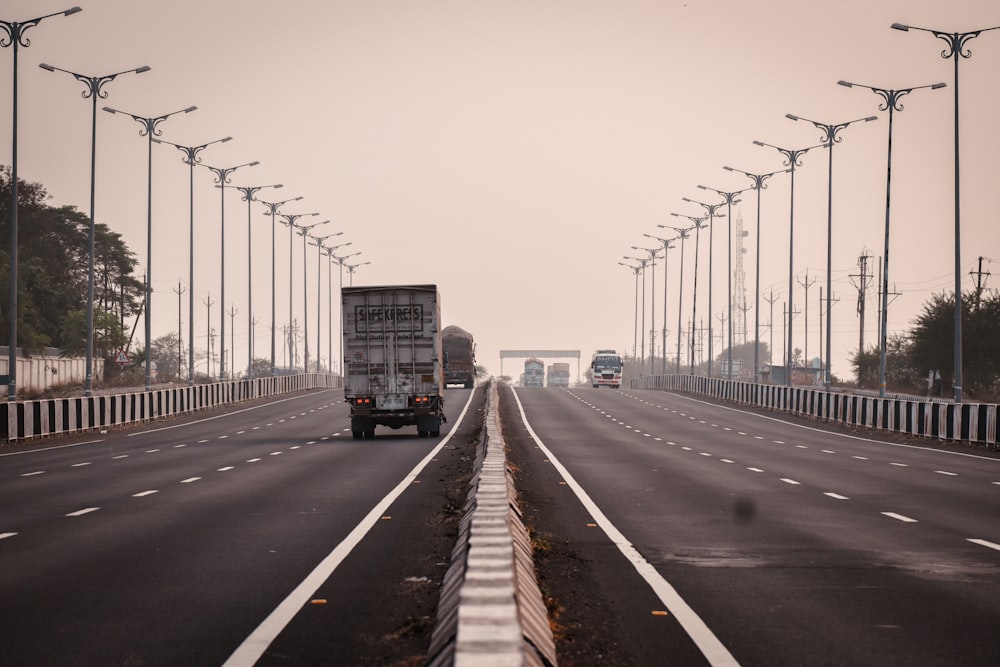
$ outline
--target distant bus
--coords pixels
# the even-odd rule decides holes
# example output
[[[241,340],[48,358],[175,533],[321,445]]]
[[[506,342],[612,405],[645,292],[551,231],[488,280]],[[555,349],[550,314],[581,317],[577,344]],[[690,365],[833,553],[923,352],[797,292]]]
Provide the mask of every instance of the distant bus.
[[[596,350],[591,363],[593,388],[598,388],[602,386],[606,386],[619,389],[622,383],[622,361],[620,356],[614,349]]]

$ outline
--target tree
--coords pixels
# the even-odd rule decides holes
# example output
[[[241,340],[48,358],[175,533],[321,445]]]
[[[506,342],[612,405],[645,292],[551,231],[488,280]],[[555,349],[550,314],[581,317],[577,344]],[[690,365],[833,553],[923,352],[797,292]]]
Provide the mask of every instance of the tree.
[[[79,348],[80,330],[69,313],[86,311],[89,256],[89,218],[72,206],[54,207],[47,205],[48,193],[40,184],[21,181],[18,185],[18,305],[17,324],[18,344],[28,352],[36,352],[47,346]],[[95,227],[95,279],[103,279],[102,291],[95,285],[95,329],[98,309],[119,314],[119,322],[138,311],[142,285],[131,277],[136,267],[135,258],[116,233],[110,232],[106,226],[97,223]],[[0,167],[0,238],[10,238],[10,209],[11,173],[9,167]],[[0,299],[9,294],[10,260],[9,247],[0,243]],[[0,340],[9,341],[9,323],[5,316],[0,322]],[[102,345],[114,338],[106,320],[101,326],[105,335],[100,338]],[[114,351],[101,348],[95,355],[104,355]]]
[[[113,313],[97,309],[95,305],[93,346],[95,353],[95,358],[109,358],[113,352],[125,346],[128,341],[118,321]],[[84,356],[86,352],[86,310],[74,310],[67,313],[61,320],[62,340],[62,356]],[[109,353],[98,353],[99,349]]]
[[[1000,326],[1000,294],[994,292],[980,299],[979,307],[975,308],[974,293],[963,295],[962,324],[963,358],[963,390],[971,396],[977,396],[984,400],[996,400],[1000,391],[1000,337],[996,333]],[[947,294],[936,294],[924,305],[924,309],[914,322],[910,334],[910,354],[913,365],[925,378],[930,371],[940,370],[943,385],[952,385],[954,381],[954,298]]]

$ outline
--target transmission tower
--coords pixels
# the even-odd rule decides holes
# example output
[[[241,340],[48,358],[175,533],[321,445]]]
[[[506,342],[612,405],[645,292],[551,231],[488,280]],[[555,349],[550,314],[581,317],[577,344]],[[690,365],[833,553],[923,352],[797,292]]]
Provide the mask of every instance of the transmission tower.
[[[736,222],[736,259],[733,278],[734,286],[732,297],[733,301],[731,310],[733,318],[732,327],[733,331],[742,332],[742,343],[747,344],[746,307],[746,296],[745,273],[743,266],[743,256],[747,251],[744,245],[744,239],[750,234],[743,229],[742,211],[739,211]]]

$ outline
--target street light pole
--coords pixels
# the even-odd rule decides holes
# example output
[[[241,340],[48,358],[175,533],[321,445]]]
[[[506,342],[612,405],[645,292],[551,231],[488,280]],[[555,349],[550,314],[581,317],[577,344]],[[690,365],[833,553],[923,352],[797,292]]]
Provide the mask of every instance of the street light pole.
[[[801,166],[801,158],[807,151],[824,146],[822,144],[800,149],[789,149],[754,140],[754,145],[773,148],[783,155],[786,159],[785,163],[791,176],[790,183],[789,265],[789,274],[788,283],[789,287],[788,306],[788,313],[794,312],[792,307],[794,284],[793,260],[794,256],[794,181],[796,167]],[[785,372],[786,376],[786,386],[794,386],[792,369],[793,363],[793,356],[792,317],[789,315],[787,322],[787,352]]]
[[[289,354],[290,364],[289,368],[293,368],[295,363],[292,327],[293,321],[293,255],[295,222],[302,217],[313,216],[319,215],[318,211],[306,214],[281,214],[282,224],[289,226],[289,249],[288,272],[289,297],[288,300],[289,318],[288,320],[289,334],[287,342]]]
[[[753,184],[750,188],[755,190],[757,195],[756,246],[755,295],[755,338],[754,361],[754,383],[760,383],[759,361],[760,295],[760,251],[761,231],[760,224],[761,202],[761,191],[767,187],[765,181],[772,176],[779,173],[785,173],[790,170],[781,170],[764,174],[755,174],[727,166],[723,166],[725,170],[740,173],[750,178]]]
[[[811,123],[823,132],[822,140],[828,149],[828,197],[827,254],[826,305],[827,312],[826,331],[826,341],[825,389],[829,392],[831,388],[832,314],[832,185],[833,151],[834,145],[843,141],[837,134],[850,125],[859,122],[869,122],[877,120],[877,116],[870,116],[836,124],[826,124],[794,115],[789,113],[785,116],[791,120]]]
[[[655,282],[656,284],[655,275],[656,260],[661,248],[649,248],[632,246],[632,249],[646,251],[649,255],[650,263],[652,267],[651,282],[651,297],[650,301],[651,305],[650,350],[650,376],[655,373],[654,365],[655,355],[655,341],[654,337],[655,331]]]
[[[142,127],[138,135],[147,137],[148,149],[147,208],[147,246],[146,281],[144,315],[145,323],[145,390],[149,391],[151,387],[151,291],[152,275],[151,268],[152,246],[152,148],[154,136],[158,136],[162,133],[157,126],[171,116],[182,113],[189,113],[197,109],[195,105],[157,117],[144,117],[105,106],[103,110],[109,113],[129,116]]]
[[[339,304],[338,309],[338,320],[339,324],[338,329],[339,333],[338,338],[338,367],[342,377],[344,373],[343,364],[344,360],[343,355],[343,333],[342,308]],[[340,301],[342,306],[343,270],[347,258],[362,254],[359,250],[358,252],[350,253],[343,256],[337,256],[331,253],[331,259],[337,262],[339,269],[339,291],[341,295]]]
[[[307,272],[307,241],[309,229],[331,222],[329,219],[324,221],[304,226],[298,226],[299,233],[303,240],[303,296],[304,308],[303,312],[304,316],[303,328],[304,340],[304,372],[309,373],[309,347],[308,324],[308,295]]]
[[[728,276],[727,281],[728,307],[728,354],[727,358],[729,380],[733,377],[732,351],[733,345],[733,313],[732,306],[733,302],[732,287],[732,241],[731,208],[734,203],[741,203],[734,197],[752,188],[746,188],[737,191],[727,192],[713,188],[699,185],[700,189],[713,191],[723,197],[727,207],[727,270]]]
[[[670,244],[676,239],[666,239],[645,233],[644,236],[658,241],[663,244],[664,272],[663,305],[663,313],[662,320],[663,324],[661,334],[661,348],[663,356],[661,369],[663,374],[666,375],[666,349],[667,327],[667,300],[668,278],[668,265],[667,261],[668,251],[676,246]]]
[[[179,149],[185,156],[182,161],[189,165],[189,290],[189,353],[188,386],[193,386],[194,368],[194,217],[194,166],[202,161],[198,154],[211,144],[228,142],[233,138],[229,136],[197,146],[184,146],[163,140],[154,138],[153,141],[157,143],[165,143]]]
[[[331,261],[328,265],[328,329],[329,333],[328,344],[328,354],[330,361],[330,372],[333,373],[333,367],[332,343],[334,336],[333,320],[332,316],[333,312],[332,287],[332,267],[338,258],[336,257],[335,252],[338,249],[352,244],[352,242],[347,242],[333,246],[324,246],[323,250]],[[338,339],[342,337],[339,326],[337,332]],[[337,368],[339,373],[341,361],[337,361]],[[342,269],[341,272],[341,285],[342,283]],[[340,305],[338,299],[338,312]],[[338,316],[338,325],[340,320]]]
[[[350,281],[350,286],[353,286],[353,276],[357,269],[361,266],[366,265],[372,263],[369,261],[353,264],[355,265],[345,264],[345,265],[348,270]]]
[[[18,254],[17,250],[18,230],[18,96],[18,59],[19,47],[29,47],[30,41],[25,38],[25,32],[47,18],[59,15],[68,16],[82,11],[80,7],[73,8],[20,22],[0,20],[0,47],[12,47],[13,55],[12,99],[12,146],[11,174],[9,291],[10,297],[7,316],[9,323],[8,376],[8,401],[16,401],[17,324],[18,280]]]
[[[846,87],[861,87],[872,91],[885,101],[877,107],[882,111],[888,110],[888,135],[886,201],[883,266],[882,270],[881,323],[880,342],[879,397],[886,397],[886,373],[888,290],[891,177],[892,124],[894,111],[902,111],[903,107],[899,102],[901,98],[915,90],[924,88],[937,89],[945,87],[945,82],[896,90],[857,84],[842,80],[837,83]]]
[[[91,167],[90,190],[90,214],[88,238],[88,283],[86,317],[85,381],[84,388],[85,396],[92,396],[93,362],[94,300],[95,215],[96,135],[97,99],[107,99],[108,94],[102,87],[124,73],[143,73],[151,70],[148,65],[107,75],[97,76],[88,76],[43,63],[39,67],[51,72],[59,71],[70,75],[85,85],[87,89],[81,94],[84,99],[91,98],[92,106]]]
[[[638,340],[638,311],[639,307],[638,296],[638,287],[639,275],[643,267],[640,265],[634,265],[623,262],[618,262],[618,264],[632,270],[634,274],[634,329],[633,352],[633,357],[636,357]]]
[[[221,204],[220,221],[221,238],[220,247],[220,272],[221,282],[220,305],[221,321],[220,334],[220,367],[219,376],[220,382],[226,378],[225,356],[225,204],[225,188],[229,181],[231,174],[236,170],[243,167],[250,167],[258,165],[260,161],[253,161],[230,167],[215,167],[208,165],[203,165],[215,174],[215,180],[220,189],[220,200]]]
[[[955,268],[954,291],[955,296],[954,317],[954,369],[953,398],[956,403],[963,402],[963,369],[962,327],[963,299],[961,285],[961,262],[960,179],[959,104],[959,62],[961,58],[970,58],[972,54],[964,45],[983,32],[1000,29],[999,26],[961,33],[952,33],[895,23],[890,27],[901,31],[916,30],[925,31],[946,42],[947,48],[940,53],[942,58],[952,58],[954,62],[954,223],[954,264]]]
[[[247,380],[253,380],[253,350],[254,346],[253,333],[252,278],[253,274],[252,267],[252,231],[251,216],[252,202],[256,201],[255,196],[258,191],[267,188],[283,188],[282,183],[262,186],[237,186],[236,188],[243,196],[243,200],[247,201],[248,207],[247,227],[248,231],[247,241],[248,245],[248,262],[247,266],[248,282],[248,355]]]
[[[304,197],[300,196],[279,202],[267,202],[259,200],[267,208],[266,215],[270,215],[272,224],[271,229],[272,252],[271,273],[271,375],[273,378],[276,374],[276,301],[275,272],[276,264],[275,260],[276,234],[276,216],[278,208],[282,205],[289,202],[301,200]]]
[[[689,373],[694,375],[695,343],[695,330],[697,326],[697,297],[698,267],[700,252],[700,232],[702,228],[709,226],[709,222],[714,215],[714,210],[711,215],[706,215],[700,217],[671,213],[672,216],[685,218],[692,222],[695,233],[695,263],[694,268],[693,291],[692,318],[690,340],[690,366]]]
[[[646,267],[653,258],[641,258],[630,256],[623,256],[623,259],[627,259],[639,262],[642,270],[642,299],[640,341],[639,369],[641,374],[645,361],[645,307],[646,303],[645,274]]]
[[[709,265],[708,308],[709,312],[708,323],[708,358],[707,377],[713,378],[713,365],[714,361],[712,320],[713,278],[713,258],[714,236],[714,226],[709,226]],[[700,205],[705,209],[707,218],[710,221],[717,217],[722,217],[715,212],[726,202],[721,202],[717,204],[708,204],[684,197],[682,200]],[[696,249],[696,268],[698,260],[697,258],[698,252]],[[698,244],[696,238],[696,248]]]
[[[690,232],[697,227],[681,228],[659,224],[658,227],[665,228],[669,227],[678,233],[678,237],[681,241],[681,261],[679,275],[678,314],[677,335],[676,374],[680,375],[681,352],[682,315],[683,301],[684,250],[685,241],[688,237]],[[679,217],[683,217],[676,214],[671,214]]]
[[[316,359],[317,373],[319,373],[321,354],[320,356],[321,346],[321,276],[323,245],[323,240],[335,236],[343,235],[342,231],[319,237],[311,236],[309,238],[316,242],[309,244],[317,246],[317,319],[316,324],[317,328],[316,347]]]

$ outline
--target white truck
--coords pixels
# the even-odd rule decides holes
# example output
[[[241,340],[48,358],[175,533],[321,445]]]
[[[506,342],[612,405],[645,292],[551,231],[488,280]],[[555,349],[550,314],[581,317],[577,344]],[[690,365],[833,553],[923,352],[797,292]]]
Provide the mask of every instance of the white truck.
[[[419,437],[439,437],[441,425],[446,419],[443,410],[444,378],[442,364],[443,357],[440,330],[440,300],[436,285],[409,285],[405,286],[372,286],[344,287],[342,291],[345,400],[350,404],[351,428],[354,439],[373,439],[376,425],[385,425],[394,429],[415,424]]]

